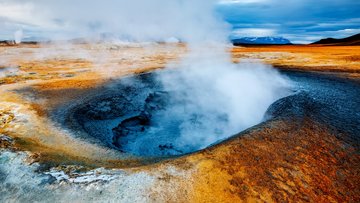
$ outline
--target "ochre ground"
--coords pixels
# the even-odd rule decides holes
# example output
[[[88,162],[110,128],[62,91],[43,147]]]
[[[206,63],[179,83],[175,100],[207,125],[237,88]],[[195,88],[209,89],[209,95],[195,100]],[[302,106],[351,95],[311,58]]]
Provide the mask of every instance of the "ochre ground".
[[[214,149],[200,153],[188,158],[198,166],[195,184],[195,198],[197,202],[237,202],[241,200],[253,202],[259,201],[270,202],[359,202],[359,186],[360,158],[357,150],[351,147],[345,148],[345,144],[337,139],[332,133],[328,131],[326,126],[320,126],[309,120],[304,121],[294,120],[292,121],[275,121],[267,124],[260,130],[251,130],[242,137],[231,140]]]
[[[323,126],[308,120],[295,120],[278,120],[267,123],[258,130],[251,129],[243,134],[244,136],[234,138],[220,145],[189,156],[152,165],[140,167],[134,170],[160,170],[168,166],[174,166],[180,169],[193,171],[193,178],[189,180],[181,180],[184,190],[178,192],[182,198],[175,201],[218,202],[236,202],[240,201],[261,202],[297,201],[326,202],[360,202],[359,184],[360,180],[360,157],[357,149],[345,145]],[[60,45],[34,45],[0,46],[0,71],[9,66],[15,68],[16,73],[0,75],[0,133],[10,136],[15,139],[15,144],[11,145],[0,140],[0,146],[29,151],[35,161],[55,164],[80,164],[92,167],[111,167],[122,168],[139,164],[135,158],[121,159],[121,154],[73,137],[51,122],[48,117],[50,111],[59,106],[76,100],[79,96],[89,94],[94,87],[100,86],[114,79],[130,74],[144,72],[164,67],[168,63],[177,59],[187,51],[184,45],[153,45],[124,47],[107,44],[97,44],[93,45],[79,44],[64,48]],[[257,59],[281,69],[294,69],[304,71],[330,71],[353,78],[358,78],[360,73],[360,46],[292,46],[235,47],[230,50],[235,63],[247,58]],[[167,182],[170,177],[164,177]]]
[[[233,58],[235,62],[242,58],[249,58],[260,59],[265,62],[279,67],[312,71],[331,71],[353,73],[360,73],[360,46],[332,46],[310,45],[286,45],[282,46],[257,46],[242,48],[244,47],[236,47],[232,49]]]

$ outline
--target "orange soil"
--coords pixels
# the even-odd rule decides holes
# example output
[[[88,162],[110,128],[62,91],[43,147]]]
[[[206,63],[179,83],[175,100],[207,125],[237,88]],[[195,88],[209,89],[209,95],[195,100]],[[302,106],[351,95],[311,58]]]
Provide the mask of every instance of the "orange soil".
[[[360,188],[358,184],[360,180],[360,156],[353,147],[345,147],[346,144],[337,139],[334,135],[327,131],[327,127],[314,123],[310,120],[300,121],[276,121],[267,124],[262,128],[248,132],[215,148],[207,150],[199,154],[188,158],[198,166],[198,171],[195,175],[197,179],[194,190],[196,202],[237,202],[241,201],[262,202],[360,202]],[[298,122],[302,122],[300,129]]]
[[[250,58],[259,59],[265,62],[280,68],[293,69],[309,71],[333,71],[350,73],[358,77],[360,72],[360,46],[331,46],[309,45],[287,45],[283,46],[258,46],[242,48],[244,47],[234,47],[232,50],[233,59],[236,63],[242,58]]]

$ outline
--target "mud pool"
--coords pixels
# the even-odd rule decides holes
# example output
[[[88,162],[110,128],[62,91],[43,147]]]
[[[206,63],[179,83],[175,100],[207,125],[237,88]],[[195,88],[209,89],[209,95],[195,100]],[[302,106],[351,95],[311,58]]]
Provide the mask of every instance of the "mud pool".
[[[230,127],[229,123],[234,121],[227,112],[223,110],[226,106],[219,106],[214,109],[204,108],[200,105],[206,105],[216,98],[210,98],[203,103],[197,104],[193,104],[193,96],[188,95],[188,91],[175,91],[167,89],[164,85],[158,78],[162,71],[137,75],[121,79],[100,90],[97,90],[95,95],[83,100],[72,108],[67,116],[68,120],[67,124],[72,129],[80,134],[84,137],[89,136],[93,141],[128,154],[144,157],[166,157],[186,154],[200,150],[224,140],[231,136],[240,132],[245,129],[261,122],[268,106],[279,98],[275,98],[268,104],[264,107],[260,117],[253,122],[245,124],[240,120],[234,122],[238,122],[236,128]],[[282,91],[279,95],[285,96],[290,94],[290,89],[282,87],[277,91]],[[238,91],[242,91],[241,86]]]

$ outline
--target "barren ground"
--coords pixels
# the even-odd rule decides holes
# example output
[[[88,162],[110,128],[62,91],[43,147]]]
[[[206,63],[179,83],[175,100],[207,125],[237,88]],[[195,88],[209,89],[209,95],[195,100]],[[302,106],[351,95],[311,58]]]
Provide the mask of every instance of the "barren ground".
[[[163,44],[135,46],[118,46],[110,44],[97,44],[91,45],[82,44],[63,47],[59,45],[34,45],[0,46],[0,134],[10,137],[15,141],[0,139],[1,154],[8,150],[15,151],[26,151],[28,155],[27,163],[39,162],[50,167],[57,167],[69,165],[82,165],[88,170],[99,167],[114,168],[121,168],[132,173],[144,172],[157,175],[157,188],[147,192],[154,201],[159,197],[159,192],[166,201],[227,202],[245,201],[276,202],[282,201],[341,202],[360,202],[360,157],[358,143],[352,143],[340,137],[328,126],[309,116],[291,117],[282,116],[251,129],[221,144],[191,155],[150,165],[142,166],[136,158],[124,156],[120,153],[74,137],[51,120],[51,112],[57,107],[71,103],[81,96],[91,94],[94,88],[126,75],[145,72],[164,67],[168,62],[173,61],[186,52],[186,47],[182,45],[169,45]],[[235,63],[248,58],[257,59],[283,70],[312,71],[327,73],[358,83],[360,75],[360,46],[292,46],[236,47],[230,49]],[[190,175],[180,176],[170,175],[169,167]]]

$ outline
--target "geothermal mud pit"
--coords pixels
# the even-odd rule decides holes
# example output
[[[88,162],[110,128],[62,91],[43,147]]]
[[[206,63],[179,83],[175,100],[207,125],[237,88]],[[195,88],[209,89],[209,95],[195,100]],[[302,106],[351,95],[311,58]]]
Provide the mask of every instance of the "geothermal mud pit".
[[[165,86],[162,80],[163,76],[175,70],[162,70],[128,77],[119,80],[96,92],[95,96],[91,96],[73,107],[68,114],[70,128],[82,131],[84,136],[89,136],[97,142],[108,147],[136,156],[147,157],[165,157],[186,154],[200,150],[226,139],[235,134],[262,121],[267,105],[261,113],[261,117],[250,124],[244,123],[241,119],[235,120],[225,109],[226,102],[217,106],[210,103],[217,98],[210,98],[205,99],[201,98],[199,102],[194,104],[194,100],[204,95],[193,95],[186,85],[177,85],[184,88],[172,89]],[[289,90],[282,86],[284,93],[278,95],[287,95]],[[229,124],[235,121],[239,124],[234,128]],[[257,116],[251,115],[244,115],[250,118]],[[238,87],[241,93],[243,87]],[[219,97],[215,92],[213,97]],[[270,105],[274,101],[268,101]]]
[[[228,119],[226,114],[216,114],[218,126],[209,126],[205,119],[208,115],[200,110],[193,112],[187,112],[188,104],[184,95],[180,92],[172,92],[166,91],[156,78],[156,73],[147,73],[136,76],[131,76],[111,85],[111,88],[106,90],[104,94],[90,99],[80,106],[76,106],[72,116],[81,128],[89,135],[97,139],[108,146],[130,154],[142,156],[166,156],[179,155],[194,152],[207,146],[207,140],[193,143],[191,139],[185,140],[181,138],[181,128],[190,124],[192,128],[202,129],[210,127],[214,134],[221,134]]]

